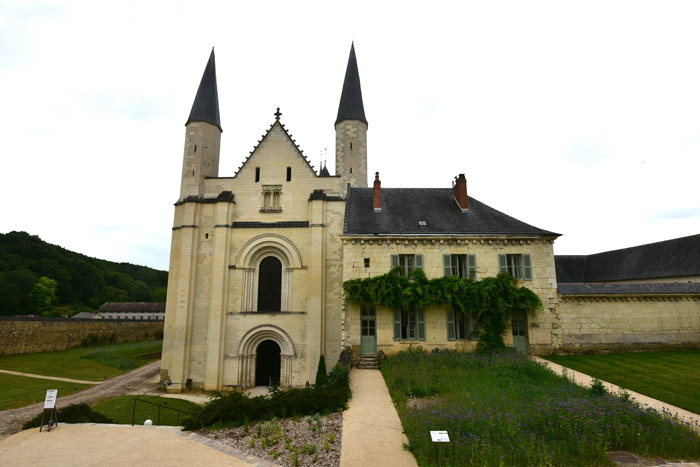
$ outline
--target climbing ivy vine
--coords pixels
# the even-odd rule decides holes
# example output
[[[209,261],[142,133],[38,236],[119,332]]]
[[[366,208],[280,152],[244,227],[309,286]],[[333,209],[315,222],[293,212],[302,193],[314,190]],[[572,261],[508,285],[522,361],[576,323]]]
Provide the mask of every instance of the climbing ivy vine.
[[[422,270],[416,270],[407,278],[399,267],[386,274],[369,278],[347,280],[343,285],[345,300],[351,304],[365,306],[381,306],[393,309],[398,308],[406,309],[412,306],[437,306],[454,307],[469,313],[478,320],[483,329],[478,346],[481,351],[505,347],[503,336],[507,330],[509,317],[515,311],[524,311],[534,316],[543,307],[539,297],[527,287],[519,287],[515,278],[506,274],[485,278],[479,281],[452,276],[447,276],[428,280]]]

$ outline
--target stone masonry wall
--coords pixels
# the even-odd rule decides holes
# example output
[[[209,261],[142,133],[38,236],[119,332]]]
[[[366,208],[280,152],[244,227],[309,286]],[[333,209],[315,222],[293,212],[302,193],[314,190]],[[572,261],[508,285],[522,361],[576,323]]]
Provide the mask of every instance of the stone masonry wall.
[[[39,352],[63,350],[80,346],[80,341],[90,334],[116,334],[119,342],[154,338],[156,334],[163,331],[163,320],[148,320],[132,321],[104,319],[27,318],[19,317],[0,317],[0,356],[16,354]]]
[[[640,350],[654,350],[684,348],[700,348],[700,297],[663,296],[587,297],[562,296],[558,312],[561,328],[561,345],[553,351],[560,353],[583,353]]]

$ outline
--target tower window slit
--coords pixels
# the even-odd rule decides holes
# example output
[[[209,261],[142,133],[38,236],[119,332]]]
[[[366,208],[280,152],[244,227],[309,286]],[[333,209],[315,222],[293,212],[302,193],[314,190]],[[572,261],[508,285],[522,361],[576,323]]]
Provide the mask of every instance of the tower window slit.
[[[287,182],[291,181],[292,177],[292,169],[291,167],[287,167],[287,173],[286,178]]]
[[[260,180],[260,168],[258,167],[256,167],[255,172],[255,182],[259,182]]]
[[[194,151],[196,154],[197,149],[197,145],[195,145],[194,147]]]
[[[352,168],[350,168],[350,174],[352,174]]]
[[[352,152],[352,141],[350,144],[350,149]]]

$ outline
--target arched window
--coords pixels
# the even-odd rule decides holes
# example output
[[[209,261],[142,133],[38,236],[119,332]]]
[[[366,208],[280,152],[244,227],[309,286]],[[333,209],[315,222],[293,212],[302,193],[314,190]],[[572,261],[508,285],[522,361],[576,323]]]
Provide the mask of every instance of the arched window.
[[[258,303],[257,310],[261,312],[281,312],[282,264],[279,259],[273,256],[267,256],[260,263],[259,269],[258,292]]]

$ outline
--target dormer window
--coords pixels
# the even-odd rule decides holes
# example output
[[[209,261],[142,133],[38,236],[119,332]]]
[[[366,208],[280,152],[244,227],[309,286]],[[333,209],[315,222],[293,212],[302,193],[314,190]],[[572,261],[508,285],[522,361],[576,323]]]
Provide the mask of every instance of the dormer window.
[[[263,189],[262,193],[263,197],[263,206],[259,212],[282,212],[280,202],[282,187],[281,185],[263,185]]]

